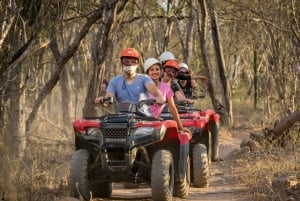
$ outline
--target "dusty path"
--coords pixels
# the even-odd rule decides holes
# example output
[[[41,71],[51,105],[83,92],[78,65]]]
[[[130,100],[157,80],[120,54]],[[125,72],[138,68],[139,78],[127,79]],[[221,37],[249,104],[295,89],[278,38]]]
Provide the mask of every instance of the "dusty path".
[[[244,139],[248,139],[250,135],[246,131],[239,129],[235,129],[230,132],[223,130],[220,131],[220,157],[224,158],[224,161],[212,163],[210,166],[210,183],[209,187],[205,188],[195,188],[191,187],[189,197],[187,200],[208,201],[246,201],[247,191],[246,187],[240,184],[240,175],[243,173],[243,169],[239,167],[238,163],[231,157],[233,152],[240,148],[240,142]],[[150,188],[146,187],[141,187],[137,189],[126,189],[122,188],[122,184],[114,184],[112,197],[109,199],[93,199],[96,201],[104,201],[108,200],[112,201],[123,200],[128,200],[151,201],[151,192]],[[181,200],[182,199],[174,198],[175,201]]]
[[[237,162],[233,159],[231,154],[235,152],[235,150],[239,150],[240,146],[240,142],[244,139],[248,139],[249,137],[248,133],[244,131],[238,130],[239,131],[226,132],[222,131],[220,138],[220,156],[226,160],[220,162],[212,163],[210,166],[210,186],[207,188],[203,188],[199,189],[195,188],[191,188],[188,200],[207,201],[245,201],[247,196],[247,191],[246,187],[240,184],[240,176],[244,171],[239,167]]]

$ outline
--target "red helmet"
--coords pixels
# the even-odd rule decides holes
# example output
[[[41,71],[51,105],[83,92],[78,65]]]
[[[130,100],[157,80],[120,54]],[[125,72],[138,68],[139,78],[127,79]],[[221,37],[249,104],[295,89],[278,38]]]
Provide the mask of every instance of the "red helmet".
[[[168,67],[175,68],[177,70],[179,70],[179,64],[177,60],[168,60],[164,65],[164,67]]]
[[[125,57],[131,57],[135,58],[139,60],[140,58],[140,56],[137,50],[133,48],[127,48],[123,50],[121,54],[120,58]]]

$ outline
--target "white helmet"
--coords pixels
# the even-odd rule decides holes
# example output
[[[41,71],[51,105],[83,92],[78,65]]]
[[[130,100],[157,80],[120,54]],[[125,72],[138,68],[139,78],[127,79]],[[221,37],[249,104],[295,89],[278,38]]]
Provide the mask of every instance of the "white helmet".
[[[174,55],[174,54],[168,51],[166,51],[162,53],[161,54],[159,57],[159,58],[162,63],[168,60],[177,60]]]
[[[155,58],[148,58],[143,65],[144,71],[146,74],[148,70],[152,65],[157,64],[160,66],[161,65],[160,61]]]
[[[188,70],[189,70],[188,65],[185,63],[180,63],[179,66],[180,68],[184,68]]]

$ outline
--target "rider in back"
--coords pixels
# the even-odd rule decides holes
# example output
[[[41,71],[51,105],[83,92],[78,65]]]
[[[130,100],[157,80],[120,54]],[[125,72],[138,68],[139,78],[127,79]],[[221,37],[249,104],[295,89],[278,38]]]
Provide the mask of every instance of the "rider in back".
[[[164,82],[160,82],[161,72],[161,65],[160,61],[154,58],[148,58],[145,62],[143,66],[144,70],[145,73],[149,75],[154,82],[157,87],[161,91],[162,95],[167,103],[170,111],[174,119],[177,123],[178,127],[179,130],[183,130],[189,132],[190,132],[189,129],[183,127],[183,126],[173,99],[174,94],[169,84]],[[150,111],[153,117],[160,117],[164,107],[164,105],[153,105],[151,106],[150,107]],[[153,97],[152,94],[148,94],[150,98]]]

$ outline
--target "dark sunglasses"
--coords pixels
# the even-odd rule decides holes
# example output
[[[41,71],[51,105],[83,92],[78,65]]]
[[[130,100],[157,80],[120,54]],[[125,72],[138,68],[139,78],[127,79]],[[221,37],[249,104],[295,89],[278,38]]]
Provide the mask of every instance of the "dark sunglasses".
[[[178,71],[175,69],[171,67],[167,67],[167,65],[164,69],[164,70],[166,73],[170,73],[177,74]]]
[[[168,76],[173,78],[177,76],[178,71],[176,69],[172,68],[164,68],[164,71],[167,75]]]
[[[135,58],[122,58],[121,60],[122,64],[127,65],[135,65],[139,63],[139,60]]]

